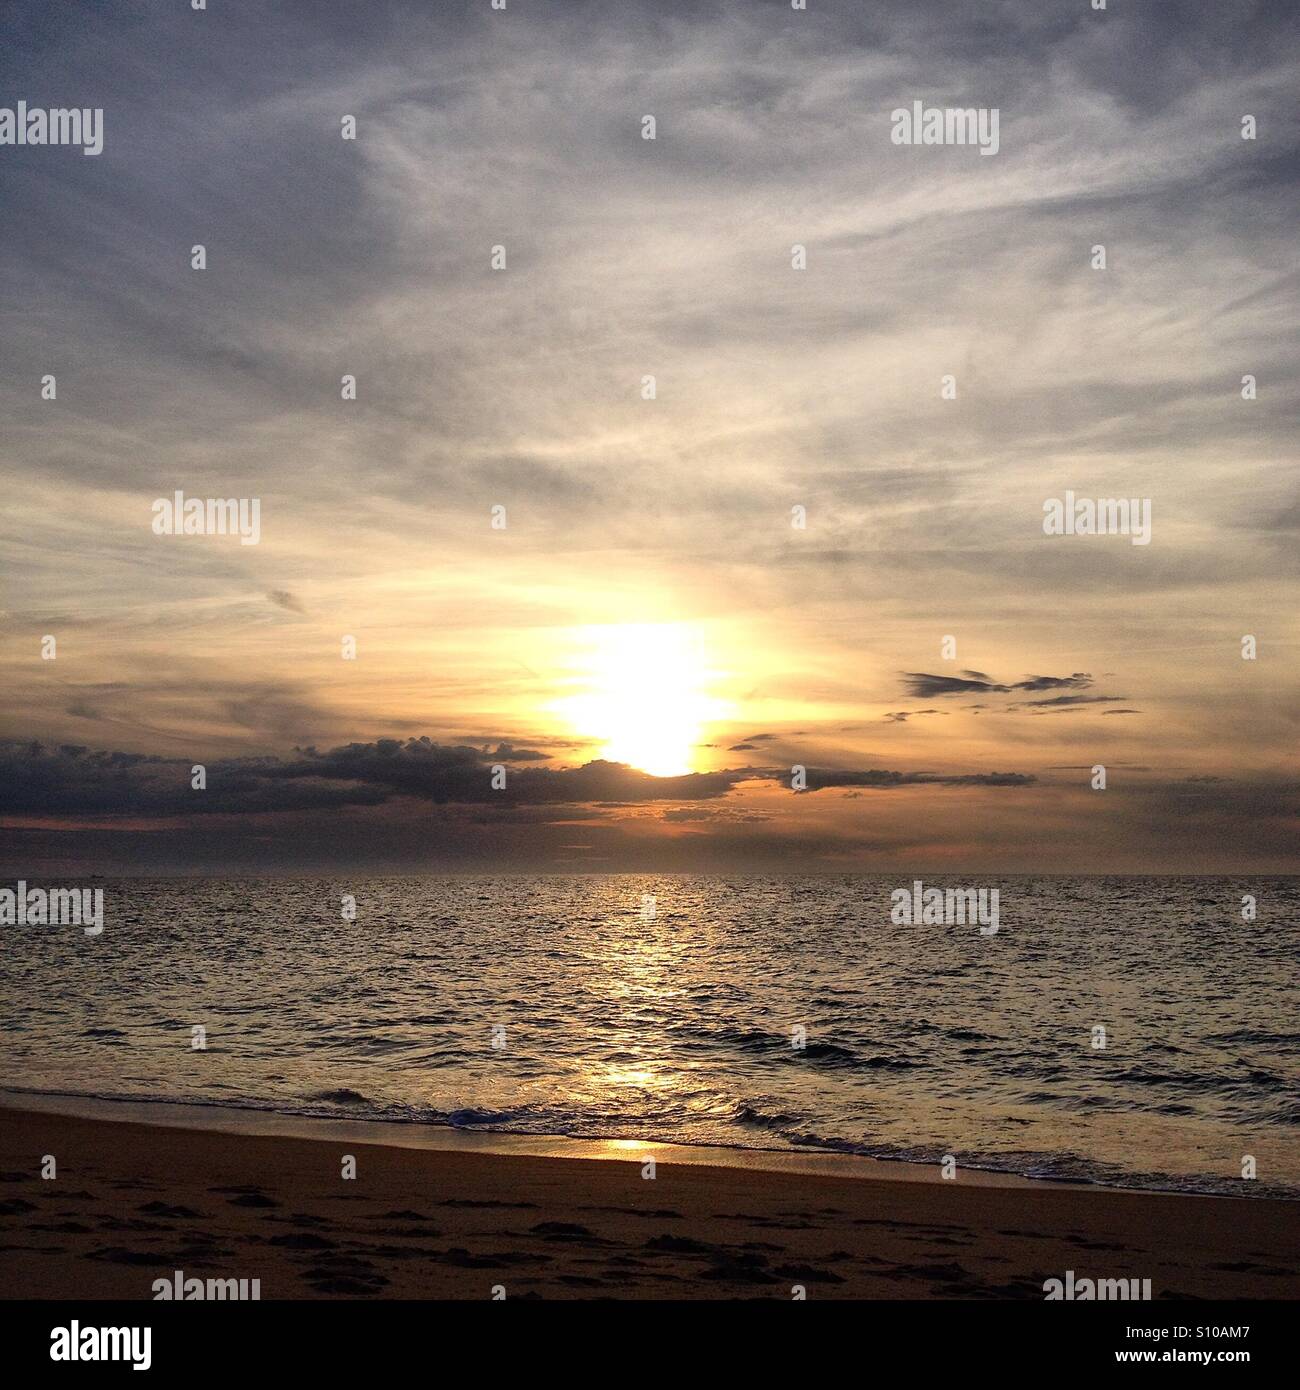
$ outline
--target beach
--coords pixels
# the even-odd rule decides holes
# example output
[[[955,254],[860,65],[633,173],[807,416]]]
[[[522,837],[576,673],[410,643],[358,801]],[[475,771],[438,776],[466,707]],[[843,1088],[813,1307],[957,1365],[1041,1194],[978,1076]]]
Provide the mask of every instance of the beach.
[[[688,1163],[656,1158],[654,1178],[645,1178],[642,1157],[581,1159],[450,1148],[427,1149],[125,1122],[17,1108],[0,1110],[0,1237],[10,1295],[50,1299],[153,1299],[156,1280],[257,1280],[261,1299],[366,1298],[433,1299],[545,1298],[684,1299],[782,1298],[923,1299],[1041,1299],[1048,1279],[1150,1279],[1153,1299],[1279,1299],[1300,1295],[1300,1225],[1292,1202],[1016,1182],[988,1183],[966,1174],[945,1182],[929,1167],[903,1179],[863,1177],[865,1160],[844,1175],[728,1165],[725,1150]],[[46,1154],[55,1158],[55,1178],[40,1177]],[[345,1154],[355,1159],[355,1178],[343,1178]]]

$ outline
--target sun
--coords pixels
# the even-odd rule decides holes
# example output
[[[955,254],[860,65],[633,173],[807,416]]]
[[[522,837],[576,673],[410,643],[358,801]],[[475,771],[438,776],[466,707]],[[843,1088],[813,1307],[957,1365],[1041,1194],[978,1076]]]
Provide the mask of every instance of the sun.
[[[596,625],[579,630],[580,659],[579,692],[559,702],[558,709],[581,735],[601,742],[600,757],[630,765],[656,776],[678,776],[693,771],[692,759],[705,724],[722,716],[722,703],[706,691],[711,676],[704,661],[698,636],[687,623]]]

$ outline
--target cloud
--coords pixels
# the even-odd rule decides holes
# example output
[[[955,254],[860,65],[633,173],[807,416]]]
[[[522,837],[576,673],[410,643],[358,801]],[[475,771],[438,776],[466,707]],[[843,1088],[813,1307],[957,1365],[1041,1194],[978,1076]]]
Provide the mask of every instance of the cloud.
[[[845,787],[868,787],[882,790],[917,785],[1015,787],[1033,785],[1038,779],[1033,775],[1018,773],[943,774],[930,772],[905,772],[876,769],[857,771],[807,768],[807,791]],[[788,781],[789,774],[784,772],[777,775]]]
[[[1010,705],[1009,709],[1031,709],[1038,713],[1068,712],[1089,705],[1119,702],[1129,697],[1094,695],[1083,696],[1077,695],[1065,695]]]
[[[6,572],[0,731],[161,756],[157,764],[30,766],[0,796],[74,810],[131,805],[186,816],[192,758],[209,761],[207,809],[301,807],[317,829],[407,798],[524,824],[527,806],[644,805],[658,786],[633,770],[555,768],[587,745],[553,743],[552,707],[579,671],[560,633],[660,614],[700,624],[742,705],[724,725],[747,761],[782,762],[786,748],[744,728],[889,726],[890,750],[808,747],[820,765],[1024,769],[1092,756],[1072,742],[1094,722],[1029,714],[1124,711],[1066,667],[1120,667],[1100,685],[1140,689],[1147,726],[1107,726],[1121,752],[1188,767],[1207,750],[1246,779],[1296,748],[1295,581],[1298,276],[1291,272],[1297,61],[1287,6],[1111,5],[924,0],[894,6],[532,1],[505,17],[474,3],[385,2],[385,23],[357,25],[351,0],[291,0],[249,23],[197,24],[183,6],[152,7],[148,46],[119,6],[81,6],[72,25],[35,0],[20,0],[0,51],[0,87],[95,93],[108,112],[102,158],[7,150],[0,277],[9,286],[0,406]],[[1082,495],[1152,496],[1157,530],[1150,548],[1043,537],[1041,504],[1068,486]],[[151,535],[148,504],[178,485],[192,495],[262,497],[263,539],[256,548]],[[892,146],[888,113],[916,97],[1002,110],[1000,154]],[[1046,788],[1022,796],[989,789],[996,852],[1037,840]],[[359,729],[367,739],[436,733],[443,752],[334,756]],[[932,843],[942,830],[906,823],[857,835],[853,850]],[[946,632],[992,668],[894,674],[929,662]],[[1089,802],[1060,831],[1110,867]],[[724,771],[682,793],[710,805],[749,794]],[[1224,634],[1258,632],[1264,659],[1248,673]],[[508,792],[477,802],[488,759],[509,764]],[[925,725],[906,697],[978,715]],[[41,402],[32,384],[58,367],[58,402]],[[508,506],[509,531],[488,533],[486,507]],[[43,633],[59,634],[57,663],[33,655]],[[1109,270],[1087,267],[1092,240],[1108,243]],[[343,111],[359,115],[358,141],[337,139]],[[359,635],[361,660],[339,661],[343,633]],[[342,371],[358,374],[358,401],[338,399]],[[208,243],[208,270],[187,268],[194,240]],[[952,371],[960,397],[940,403],[938,374]],[[1259,401],[1239,399],[1242,371],[1259,377]],[[1259,140],[1238,138],[1243,112],[1259,116]],[[641,113],[658,113],[658,140],[640,139]],[[640,399],[641,373],[658,373],[658,399]],[[815,837],[799,830],[781,846],[803,854]],[[807,245],[808,270],[790,270],[793,242]],[[804,800],[799,815],[829,815],[823,796]],[[789,527],[794,502],[808,505],[806,532]],[[499,241],[510,268],[488,269]]]
[[[908,693],[916,697],[925,698],[971,692],[1008,691],[1010,687],[980,680],[912,672],[905,672],[904,680]]]
[[[499,743],[495,750],[485,750],[483,756],[487,759],[496,762],[514,762],[548,760],[553,756],[549,753],[533,748],[518,748],[506,743]]]
[[[296,750],[297,756],[267,767],[264,776],[296,782],[307,780],[358,784],[383,790],[386,794],[417,797],[437,803],[532,804],[587,803],[618,800],[628,802],[706,799],[725,795],[737,782],[751,775],[746,770],[688,774],[660,779],[622,764],[599,760],[571,769],[524,768],[507,773],[504,787],[493,790],[490,767],[496,755],[473,748],[440,745],[422,736],[404,741],[383,739],[370,743],[353,743],[322,752],[312,748]]]
[[[208,787],[203,791],[191,790],[191,762],[121,751],[92,750],[80,745],[45,746],[37,742],[0,744],[0,815],[149,817],[220,813],[246,814],[376,804],[385,799],[382,790],[357,784],[327,785],[299,780],[284,781],[275,776],[281,766],[273,759],[249,757],[206,764]]]
[[[517,768],[506,772],[504,787],[493,788],[492,764],[504,760],[501,751],[439,744],[424,736],[405,740],[383,739],[328,749],[298,748],[290,755],[224,759],[205,764],[206,788],[192,790],[190,761],[71,745],[51,747],[35,742],[0,743],[0,816],[160,817],[214,814],[244,815],[378,805],[404,797],[437,804],[509,808],[527,806],[634,806],[647,803],[712,801],[725,797],[743,782],[789,781],[789,770],[745,768],[658,778],[623,764],[598,759],[569,769]],[[834,787],[969,786],[1020,786],[1036,780],[1023,774],[941,774],[931,772],[808,770],[808,791]]]
[[[190,761],[122,752],[94,751],[73,744],[54,748],[33,742],[0,744],[0,814],[146,817],[199,814],[246,814],[380,804],[401,797],[444,803],[507,806],[609,802],[686,801],[719,797],[752,774],[743,770],[657,778],[623,765],[599,760],[566,770],[527,768],[507,772],[504,788],[493,790],[491,764],[502,759],[500,751],[441,745],[423,737],[349,744],[322,752],[313,748],[297,749],[292,756],[222,759],[206,764],[206,789],[192,791]]]
[[[754,810],[724,806],[710,806],[669,809],[663,812],[659,819],[667,824],[700,824],[726,826],[744,824],[764,824],[772,818],[766,813]]]
[[[952,677],[928,673],[904,672],[904,680],[909,694],[922,698],[976,692],[1009,693],[1015,691],[1037,691],[1056,688],[1084,688],[1092,684],[1092,678],[1088,673],[1078,672],[1066,677],[1032,676],[1012,684],[998,684],[980,673],[965,672],[962,677]]]
[[[1014,684],[1010,688],[1014,690],[1036,691],[1055,688],[1082,688],[1092,684],[1092,677],[1087,673],[1077,672],[1068,677],[1035,676]]]

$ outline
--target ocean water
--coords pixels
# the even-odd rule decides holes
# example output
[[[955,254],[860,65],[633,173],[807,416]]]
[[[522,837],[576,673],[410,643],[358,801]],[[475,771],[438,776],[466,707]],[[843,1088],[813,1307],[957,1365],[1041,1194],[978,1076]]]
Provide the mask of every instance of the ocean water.
[[[950,1153],[960,1165],[1128,1186],[1300,1197],[1300,878],[926,878],[926,885],[998,888],[1001,926],[992,936],[971,925],[894,925],[890,893],[911,880],[869,876],[739,878],[663,875],[322,879],[104,879],[105,932],[92,939],[75,927],[0,926],[0,1084],[8,1089],[270,1109],[292,1113],[531,1133],[779,1149],[828,1149],[934,1164]],[[342,895],[356,895],[356,921],[341,918]],[[1257,920],[1241,920],[1245,893],[1258,899]],[[1256,1161],[1256,1181],[1241,1178],[1245,1155]],[[191,1047],[194,1027],[206,1029],[206,1049]]]

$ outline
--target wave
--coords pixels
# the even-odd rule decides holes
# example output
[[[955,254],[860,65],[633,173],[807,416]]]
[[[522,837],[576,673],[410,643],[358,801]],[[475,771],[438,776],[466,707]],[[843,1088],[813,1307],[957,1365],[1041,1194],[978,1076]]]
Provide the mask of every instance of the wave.
[[[709,1045],[711,1049],[745,1057],[762,1057],[797,1065],[811,1062],[830,1068],[897,1071],[911,1070],[921,1066],[921,1062],[904,1057],[879,1053],[865,1055],[847,1044],[828,1041],[811,1041],[797,1046],[788,1034],[729,1028],[707,1029],[683,1025],[673,1031],[688,1036],[687,1049]],[[980,1034],[969,1034],[973,1038],[982,1038]]]
[[[781,1131],[795,1123],[797,1117],[783,1113],[770,1114],[749,1103],[742,1102],[734,1106],[728,1117],[731,1122],[743,1126],[766,1130]]]
[[[493,1126],[498,1127],[507,1126],[513,1120],[520,1118],[520,1112],[503,1111],[499,1112],[472,1108],[465,1108],[445,1114],[441,1122],[451,1127],[460,1129],[482,1126]]]

